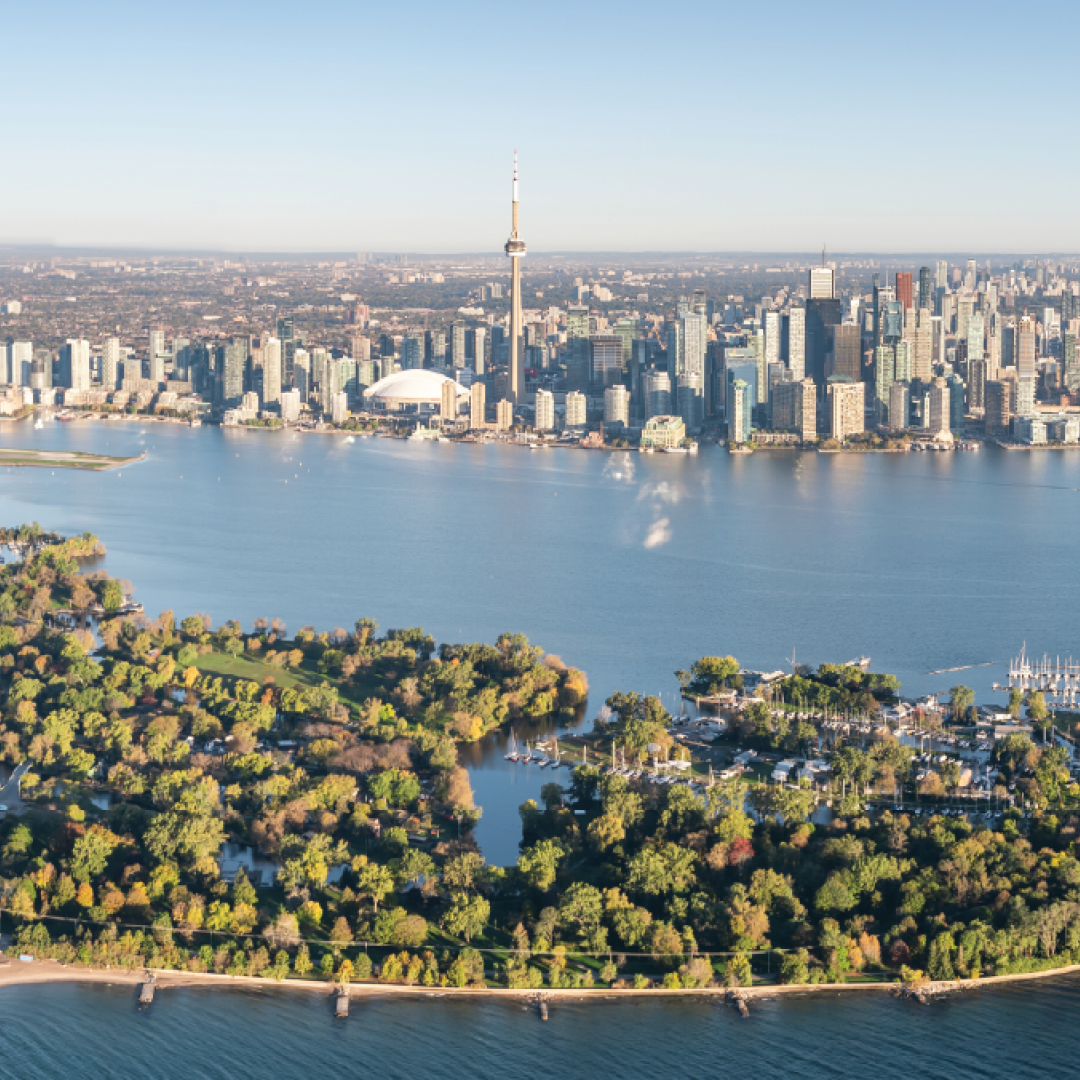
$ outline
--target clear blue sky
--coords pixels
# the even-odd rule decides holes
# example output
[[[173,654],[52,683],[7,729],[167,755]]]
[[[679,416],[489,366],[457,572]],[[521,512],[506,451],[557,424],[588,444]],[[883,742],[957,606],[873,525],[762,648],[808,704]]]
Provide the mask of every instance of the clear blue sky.
[[[509,230],[510,162],[515,145],[522,159],[522,232],[533,250],[705,250],[810,251],[827,242],[831,250],[1080,251],[1080,218],[1074,211],[1078,158],[1067,82],[1080,23],[1080,3],[1050,0],[1034,9],[985,1],[893,3],[797,2],[567,3],[333,2],[35,2],[5,10],[0,241],[48,240],[60,244],[170,246],[255,250],[498,251]]]

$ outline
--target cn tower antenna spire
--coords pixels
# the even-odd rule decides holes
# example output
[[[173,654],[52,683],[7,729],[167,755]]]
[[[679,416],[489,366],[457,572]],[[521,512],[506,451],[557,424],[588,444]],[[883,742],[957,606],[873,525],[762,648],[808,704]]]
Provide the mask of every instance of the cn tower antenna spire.
[[[516,148],[514,154],[512,217],[512,233],[504,249],[511,261],[510,359],[510,382],[508,398],[516,405],[524,404],[525,391],[524,353],[522,339],[522,317],[520,259],[526,252],[526,246],[519,234],[518,170]]]

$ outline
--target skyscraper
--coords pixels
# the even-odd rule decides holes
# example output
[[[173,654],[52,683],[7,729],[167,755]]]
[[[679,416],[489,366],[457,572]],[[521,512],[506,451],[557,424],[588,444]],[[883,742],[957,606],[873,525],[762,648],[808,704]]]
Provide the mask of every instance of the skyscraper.
[[[280,402],[281,398],[282,364],[282,343],[277,337],[269,337],[264,340],[263,351],[263,404]]]
[[[160,383],[165,382],[165,336],[164,331],[159,329],[149,331],[148,358],[148,376],[151,382]]]
[[[812,267],[809,272],[809,299],[823,299],[830,300],[834,298],[834,271],[829,267],[823,265],[819,267]]]
[[[64,348],[62,356],[62,364],[65,369],[60,383],[76,391],[86,391],[90,389],[90,351],[89,342],[84,339],[68,339]]]
[[[114,337],[105,340],[102,358],[102,388],[107,391],[115,391],[119,385],[120,361],[120,343],[118,338]]]
[[[800,306],[792,308],[788,315],[788,366],[793,381],[802,381],[805,375],[806,353],[806,309]]]
[[[519,236],[517,155],[515,150],[514,161],[512,214],[512,233],[505,246],[505,252],[511,260],[511,285],[512,289],[510,323],[510,377],[509,400],[515,404],[523,403],[525,384],[522,342],[522,316],[520,258],[526,254],[526,244]]]
[[[298,343],[296,339],[294,321],[290,315],[278,319],[277,326],[277,337],[281,343],[281,385],[286,388],[291,388],[294,384],[294,371],[295,355]],[[369,358],[370,353],[364,357],[356,356],[354,351],[354,359]]]
[[[905,311],[914,307],[913,296],[913,275],[909,272],[897,272],[895,279],[896,294],[897,300],[901,302]]]
[[[475,381],[470,388],[470,426],[473,430],[485,428],[486,398],[486,384],[481,381]]]
[[[918,304],[919,308],[932,311],[934,306],[933,301],[933,290],[931,282],[931,273],[929,267],[921,267],[919,271],[919,300]]]

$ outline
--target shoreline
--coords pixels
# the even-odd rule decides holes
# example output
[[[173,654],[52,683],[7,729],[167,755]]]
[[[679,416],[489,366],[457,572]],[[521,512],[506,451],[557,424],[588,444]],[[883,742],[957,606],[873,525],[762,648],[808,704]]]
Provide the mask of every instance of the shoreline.
[[[747,987],[729,987],[617,989],[601,988],[589,990],[540,987],[533,989],[490,987],[479,988],[435,987],[371,981],[350,983],[348,997],[407,995],[424,997],[499,998],[510,1000],[611,1000],[648,997],[706,997],[749,1001],[783,995],[859,992],[897,992],[903,985],[897,980],[877,982],[805,984],[782,984]],[[157,989],[201,986],[239,989],[278,988],[335,997],[339,989],[335,981],[310,979],[277,980],[255,977],[156,969],[109,969],[69,966],[54,960],[36,960],[29,964],[7,957],[0,965],[0,989],[17,986],[68,983],[117,985],[137,987],[146,981],[145,971],[152,973]],[[1080,963],[1041,971],[927,983],[919,987],[903,988],[908,995],[922,998],[962,992],[1012,983],[1080,973]]]

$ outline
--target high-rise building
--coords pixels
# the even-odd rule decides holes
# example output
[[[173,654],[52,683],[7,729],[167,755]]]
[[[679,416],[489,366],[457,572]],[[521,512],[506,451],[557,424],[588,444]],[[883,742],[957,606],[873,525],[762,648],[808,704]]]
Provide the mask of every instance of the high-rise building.
[[[816,299],[831,300],[835,297],[834,284],[834,271],[829,267],[824,266],[812,267],[809,272],[809,299]]]
[[[745,381],[737,378],[728,383],[726,409],[727,433],[729,441],[739,444],[749,441],[751,436],[753,408],[755,404],[752,387]]]
[[[828,298],[812,298],[806,303],[805,375],[813,379],[819,388],[824,386],[826,377],[825,369],[829,343],[828,338],[828,328],[842,324],[842,313],[840,300]]]
[[[911,272],[898,272],[895,277],[896,298],[902,305],[905,311],[915,307],[913,293],[913,276]]]
[[[696,433],[700,431],[704,420],[704,376],[699,372],[686,371],[677,378],[678,412],[689,432]]]
[[[566,352],[567,384],[570,389],[583,390],[587,385],[590,375],[589,331],[589,312],[587,307],[572,306],[567,309],[567,331]]]
[[[774,387],[772,410],[772,429],[778,431],[789,431],[798,433],[803,441],[811,442],[817,439],[816,424],[816,412],[817,402],[816,387],[812,380],[799,380],[801,381],[781,382]]]
[[[759,398],[757,381],[759,376],[758,366],[756,360],[747,358],[744,354],[750,350],[729,349],[725,358],[725,412],[727,408],[727,401],[733,385],[736,380],[741,380],[751,387],[753,395],[753,403],[757,404]]]
[[[945,379],[937,376],[932,381],[929,394],[930,414],[928,427],[931,433],[936,436],[945,434],[951,431],[951,412],[950,389]]]
[[[799,306],[791,308],[788,314],[788,352],[787,361],[792,380],[798,382],[803,380],[806,370],[806,308]]]
[[[862,382],[830,381],[827,387],[831,437],[842,442],[852,435],[859,434],[865,430],[865,391]]]
[[[496,406],[496,429],[500,432],[506,432],[511,430],[513,426],[513,405],[508,399],[501,399]]]
[[[33,343],[26,341],[13,341],[10,347],[11,383],[16,386],[30,386],[31,367],[33,358]]]
[[[403,342],[402,355],[402,370],[419,369],[424,366],[424,357],[425,345],[424,334],[414,331],[407,334]]]
[[[452,380],[448,380],[442,383],[440,399],[440,417],[443,425],[456,423],[458,412],[458,384]]]
[[[293,318],[289,316],[283,316],[277,320],[276,335],[281,344],[281,385],[286,388],[294,387],[294,375],[295,355],[299,344],[297,340]],[[368,345],[368,356],[362,357],[357,355],[354,347],[354,359],[370,358],[370,341]],[[354,342],[359,335],[355,335]]]
[[[172,379],[185,382],[190,380],[190,371],[192,360],[192,352],[190,340],[182,337],[177,337],[173,339],[172,356],[173,362]]]
[[[644,380],[644,410],[645,418],[661,415],[669,415],[671,411],[671,380],[668,372],[655,370],[647,373]]]
[[[232,339],[221,351],[222,391],[222,405],[226,408],[239,408],[244,390],[244,374],[248,356],[248,338],[239,336]]]
[[[463,369],[466,365],[466,328],[463,322],[455,322],[452,327],[451,338],[451,366],[456,369]],[[514,265],[516,266],[516,259]]]
[[[280,402],[281,398],[282,364],[282,344],[279,338],[273,337],[267,337],[263,345],[263,368],[262,397],[263,405]]]
[[[958,432],[963,431],[965,424],[965,406],[964,383],[958,374],[954,373],[946,381],[948,386],[950,409],[949,424],[951,429]]]
[[[587,400],[585,395],[579,391],[571,391],[566,394],[565,405],[565,426],[573,428],[584,427],[587,421]]]
[[[159,384],[165,382],[165,363],[167,356],[165,345],[165,335],[164,330],[156,329],[149,332],[148,355],[148,377],[150,381]]]
[[[887,344],[877,346],[874,352],[875,415],[880,423],[889,415],[890,389],[897,382],[896,366],[896,346]]]
[[[629,425],[629,406],[630,400],[627,388],[620,384],[606,388],[604,395],[604,426],[621,426],[625,427]]]
[[[1011,382],[1002,380],[992,380],[985,384],[985,396],[986,404],[984,426],[986,435],[999,436],[1008,432],[1010,426],[1012,411],[1012,397]]]
[[[91,385],[90,374],[90,343],[84,339],[68,339],[63,349],[61,359],[62,370],[61,385],[69,387],[76,391],[88,391]]]
[[[766,371],[771,363],[780,363],[782,354],[781,329],[782,324],[780,311],[768,311],[765,315],[765,355]]]
[[[282,392],[280,396],[280,406],[281,418],[284,423],[295,423],[299,420],[301,408],[301,392],[297,387]]]
[[[336,425],[344,424],[348,419],[348,396],[345,391],[338,391],[332,395],[330,412],[331,416],[331,422]]]
[[[911,358],[911,371],[904,378],[914,377],[926,381],[930,379],[933,367],[934,335],[936,317],[926,308],[920,308],[917,313],[914,331],[914,341],[908,340],[908,353]]]
[[[949,284],[948,279],[948,261],[940,260],[936,262],[935,279],[936,287],[940,289],[947,289]]]
[[[934,308],[934,303],[933,288],[931,280],[931,272],[929,267],[921,267],[919,271],[919,291],[918,304],[919,308],[932,312]]]
[[[1022,379],[1035,379],[1036,350],[1036,329],[1035,320],[1025,313],[1020,319],[1016,328],[1016,358],[1017,378]]]
[[[371,342],[369,338],[361,334],[353,334],[350,340],[351,351],[353,359],[358,362],[371,360]]]
[[[512,290],[510,324],[510,400],[517,405],[523,403],[525,391],[525,381],[522,346],[522,300],[521,293],[520,260],[526,253],[526,243],[519,237],[517,156],[515,151],[514,163],[512,217],[512,234],[505,246],[506,253],[511,260],[511,286]]]
[[[590,337],[591,372],[590,381],[597,391],[621,381],[623,372],[622,365],[622,338],[613,334],[600,334]]]
[[[483,327],[477,327],[474,331],[474,371],[477,376],[484,376],[486,369],[486,329]]]
[[[861,328],[854,324],[846,323],[832,328],[831,370],[826,371],[828,376],[839,376],[860,382],[862,373],[861,340]]]
[[[548,431],[553,429],[555,425],[554,396],[551,391],[544,389],[537,389],[535,397],[535,419],[534,426],[537,431]]]
[[[889,388],[887,411],[887,421],[889,429],[894,432],[904,431],[910,424],[910,385],[905,382],[894,382]]]
[[[477,430],[483,429],[486,425],[486,386],[484,382],[478,380],[473,383],[470,389],[470,428]]]

